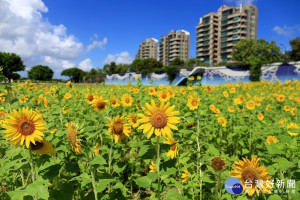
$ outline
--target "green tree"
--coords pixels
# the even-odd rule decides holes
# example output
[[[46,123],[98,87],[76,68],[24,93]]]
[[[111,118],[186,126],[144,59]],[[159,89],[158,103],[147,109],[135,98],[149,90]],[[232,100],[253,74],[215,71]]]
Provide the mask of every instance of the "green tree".
[[[254,40],[256,39],[245,39],[247,40],[242,40],[238,43],[235,46],[231,54],[232,56],[232,60],[237,62],[238,65],[243,66],[250,67],[250,77],[251,81],[259,81],[259,80],[261,73],[261,65],[263,64],[275,62],[280,61],[282,61],[283,56],[281,52],[279,47],[276,44],[274,40],[270,43],[262,39]]]
[[[64,69],[66,70],[62,71],[61,75],[63,76],[67,76],[69,77],[71,81],[78,82],[79,82],[81,78],[81,74],[83,74],[83,71],[81,69],[75,68],[70,68],[68,69]]]
[[[182,60],[178,57],[176,57],[176,58],[172,60],[170,65],[180,68],[183,68],[184,66],[184,61]]]
[[[20,71],[24,71],[26,66],[23,63],[20,56],[14,53],[12,53],[0,52],[0,67],[2,67],[2,71],[3,75],[9,79],[16,79],[20,78],[20,75],[14,72]]]
[[[47,80],[51,80],[53,76],[54,72],[53,71],[50,67],[41,65],[39,65],[32,67],[28,72],[28,76],[30,79],[39,80],[43,80],[43,81]]]
[[[141,69],[143,69],[145,64],[144,63],[145,60],[143,59],[138,58],[134,60],[130,66],[129,71],[132,72],[140,72]]]
[[[168,80],[170,84],[171,84],[176,77],[176,76],[180,69],[178,67],[171,65],[167,66],[163,66],[165,67],[163,68],[166,73],[168,76]]]
[[[290,41],[290,44],[292,48],[292,50],[293,51],[289,52],[289,57],[291,60],[298,61],[300,60],[300,37],[298,37]]]

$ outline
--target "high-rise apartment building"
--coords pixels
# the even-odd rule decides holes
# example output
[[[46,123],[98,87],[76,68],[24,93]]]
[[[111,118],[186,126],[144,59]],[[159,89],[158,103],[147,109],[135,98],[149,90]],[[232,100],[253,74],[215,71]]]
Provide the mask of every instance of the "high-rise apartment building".
[[[241,40],[250,38],[255,39],[257,38],[257,8],[253,5],[246,5],[238,7],[230,7],[225,5],[220,7],[217,13],[210,13],[205,15],[201,18],[199,23],[196,27],[196,58],[206,63],[211,64],[216,64],[223,61],[229,61],[231,57],[230,53],[231,53],[235,44]]]
[[[158,48],[158,40],[157,40],[153,38],[148,38],[141,43],[140,42],[138,53],[137,51],[136,58],[146,59],[149,58],[153,58],[157,59],[158,52],[157,54]]]
[[[159,60],[165,65],[170,65],[173,59],[174,59],[178,57],[186,62],[189,58],[190,34],[188,32],[184,30],[179,30],[177,31],[171,30],[168,35],[164,36],[161,36],[161,40],[159,46]]]

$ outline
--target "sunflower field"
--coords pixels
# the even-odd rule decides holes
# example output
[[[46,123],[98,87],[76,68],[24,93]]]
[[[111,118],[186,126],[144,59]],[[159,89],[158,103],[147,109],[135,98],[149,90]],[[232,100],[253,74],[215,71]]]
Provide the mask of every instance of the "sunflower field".
[[[300,103],[300,81],[285,81],[229,84],[211,87],[198,85],[181,87],[169,86],[142,86],[138,80],[138,85],[108,86],[103,84],[77,85],[70,82],[58,84],[34,84],[30,82],[12,84],[1,89],[0,98],[0,122],[1,126],[0,137],[0,199],[27,200],[31,199],[70,200],[130,199],[205,200],[231,199],[244,200],[248,199],[287,200],[300,199],[300,170],[299,149],[300,117],[299,113]],[[224,186],[226,180],[231,177],[239,178],[244,190],[239,194],[229,194]]]

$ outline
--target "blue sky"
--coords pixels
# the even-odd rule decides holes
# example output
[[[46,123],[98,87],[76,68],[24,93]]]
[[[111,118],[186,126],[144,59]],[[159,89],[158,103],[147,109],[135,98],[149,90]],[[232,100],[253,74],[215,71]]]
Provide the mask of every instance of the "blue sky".
[[[0,51],[19,53],[28,68],[37,64],[47,65],[54,69],[56,78],[60,78],[60,72],[64,69],[75,66],[87,71],[94,67],[102,68],[104,64],[113,61],[120,63],[129,63],[134,59],[140,42],[147,38],[155,38],[159,40],[162,35],[168,34],[171,29],[183,29],[190,32],[190,57],[195,57],[195,26],[199,23],[199,18],[210,12],[216,12],[221,5],[255,4],[258,8],[258,38],[263,38],[269,41],[275,40],[282,49],[290,49],[289,41],[296,37],[300,37],[300,2],[296,0],[275,1],[269,0],[215,0],[211,1],[189,0],[182,1],[174,0],[154,0],[150,1],[142,0],[75,0],[71,1],[61,0],[0,0]],[[23,77],[28,73],[22,73]]]

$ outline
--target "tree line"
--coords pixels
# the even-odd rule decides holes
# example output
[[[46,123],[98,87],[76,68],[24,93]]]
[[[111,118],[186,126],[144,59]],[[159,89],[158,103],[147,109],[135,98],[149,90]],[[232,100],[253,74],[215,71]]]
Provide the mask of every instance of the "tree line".
[[[248,39],[242,40],[235,45],[231,54],[232,58],[230,62],[222,62],[217,65],[236,65],[249,68],[251,76],[250,77],[252,81],[258,81],[261,73],[261,65],[268,63],[277,62],[300,61],[300,36],[290,41],[291,51],[287,51],[283,54],[280,49],[276,44],[275,41],[269,42],[263,39]],[[99,77],[114,74],[123,74],[129,72],[139,72],[144,76],[154,72],[155,73],[159,73],[166,72],[168,76],[169,81],[172,82],[176,76],[177,72],[181,69],[187,68],[191,68],[196,65],[199,66],[209,66],[194,57],[185,62],[179,58],[174,59],[169,66],[163,66],[162,62],[152,58],[147,59],[136,59],[130,64],[117,64],[113,62],[104,65],[103,69],[97,68],[92,68],[88,73],[76,67],[63,70],[61,75],[69,77],[69,79],[75,82],[79,82],[91,77]],[[0,52],[0,65],[3,75],[9,79],[17,80],[21,78],[17,71],[24,71],[26,67],[23,62],[20,56],[14,53]],[[54,72],[49,66],[41,65],[32,66],[28,73],[28,79],[37,80],[45,81],[52,80]]]

